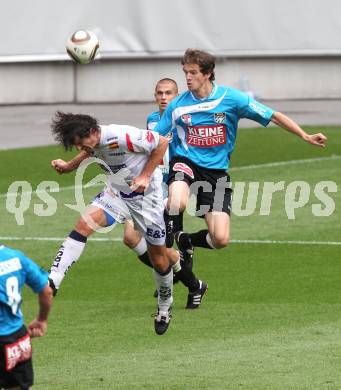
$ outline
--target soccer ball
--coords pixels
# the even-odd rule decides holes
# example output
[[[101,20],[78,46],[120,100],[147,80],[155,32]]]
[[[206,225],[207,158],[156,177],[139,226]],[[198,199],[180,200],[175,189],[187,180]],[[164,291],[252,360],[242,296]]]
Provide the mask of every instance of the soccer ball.
[[[68,40],[66,46],[66,50],[69,55],[72,59],[78,63],[83,64],[87,64],[94,60],[98,52],[99,47],[99,43],[98,39],[94,33],[90,31],[82,30],[78,30],[72,34],[72,35]]]

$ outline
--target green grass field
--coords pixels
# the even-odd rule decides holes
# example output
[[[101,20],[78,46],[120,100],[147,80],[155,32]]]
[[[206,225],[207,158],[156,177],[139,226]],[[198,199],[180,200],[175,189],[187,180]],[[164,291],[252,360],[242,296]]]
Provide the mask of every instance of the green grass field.
[[[54,303],[47,336],[33,340],[36,389],[167,389],[330,390],[341,389],[341,197],[340,188],[341,144],[341,128],[322,129],[328,137],[328,147],[324,149],[313,147],[278,128],[240,130],[230,173],[233,182],[255,182],[260,184],[254,212],[248,216],[242,215],[247,200],[235,191],[235,204],[239,204],[232,216],[232,243],[221,251],[196,250],[194,262],[194,271],[210,285],[201,309],[193,311],[184,310],[187,294],[182,285],[176,285],[173,318],[168,332],[161,337],[154,334],[152,316],[157,304],[152,296],[154,288],[150,269],[142,265],[119,240],[123,230],[120,226],[107,234],[95,234],[104,241],[89,241],[83,257],[69,272]],[[52,146],[0,152],[0,241],[20,249],[48,269],[63,239],[72,229],[79,215],[64,205],[74,203],[74,175],[58,176],[50,167],[50,160],[65,155],[61,148]],[[18,225],[13,212],[8,212],[6,192],[14,180],[28,181],[34,192],[42,181],[58,181],[59,191],[50,194],[56,200],[57,212],[49,216],[37,216],[37,205],[41,204],[46,213],[44,202],[33,192],[23,216],[24,225]],[[294,210],[295,219],[288,219],[284,203],[290,187],[296,181],[308,183],[310,191],[304,206]],[[284,189],[274,193],[269,216],[260,215],[264,182],[282,182]],[[326,213],[326,198],[320,196],[315,187],[325,181],[336,183],[337,192],[324,190],[335,209],[329,216],[315,216],[313,210],[319,208]],[[34,317],[37,309],[36,296],[27,289],[23,308],[27,323]],[[186,215],[185,225],[190,232],[203,226],[202,220]],[[90,199],[101,187],[85,189],[86,199]],[[11,202],[12,208],[19,207],[19,198]],[[98,172],[93,169],[87,176],[87,181]],[[297,186],[295,201],[301,196]]]

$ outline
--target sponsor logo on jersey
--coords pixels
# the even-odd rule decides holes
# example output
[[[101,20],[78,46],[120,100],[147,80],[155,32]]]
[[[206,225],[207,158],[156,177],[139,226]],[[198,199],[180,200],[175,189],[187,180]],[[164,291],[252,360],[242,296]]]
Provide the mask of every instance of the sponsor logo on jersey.
[[[118,140],[118,137],[117,136],[113,136],[108,138],[107,137],[107,142],[113,141],[116,140],[114,141]]]
[[[175,163],[173,167],[173,171],[182,172],[191,178],[194,179],[194,174],[192,170],[187,164],[178,162],[180,163]]]
[[[110,151],[109,156],[123,156],[127,153],[123,152],[111,152]]]
[[[211,147],[218,146],[226,144],[226,125],[209,125],[205,126],[187,126],[186,140],[187,144],[192,146],[199,147]]]
[[[21,269],[22,269],[21,263],[19,258],[16,257],[2,262],[0,262],[0,276],[17,271]]]
[[[154,140],[154,136],[152,132],[151,131],[147,131],[146,140],[150,143],[152,143]]]
[[[191,115],[189,114],[184,114],[181,116],[181,120],[186,124],[190,125],[191,123]]]
[[[119,148],[119,146],[118,142],[113,142],[112,144],[111,142],[108,146],[109,149],[115,149]]]
[[[219,124],[224,123],[226,119],[226,114],[224,113],[215,113],[214,116],[214,121]]]
[[[118,165],[110,165],[110,168],[113,173],[116,173],[122,169],[126,167],[126,165],[124,164],[120,164]]]
[[[250,109],[257,113],[261,116],[265,118],[266,112],[267,111],[265,107],[261,106],[261,105],[254,101],[250,101],[249,105]]]

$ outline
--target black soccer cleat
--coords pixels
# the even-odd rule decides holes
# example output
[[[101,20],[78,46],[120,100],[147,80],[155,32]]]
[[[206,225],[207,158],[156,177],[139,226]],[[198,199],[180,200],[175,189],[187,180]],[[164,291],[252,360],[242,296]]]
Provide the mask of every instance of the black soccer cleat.
[[[58,289],[56,288],[54,283],[52,279],[50,278],[48,278],[48,282],[50,287],[51,288],[53,293],[53,297],[55,297],[57,295]]]
[[[190,255],[193,255],[194,249],[190,239],[189,234],[182,231],[177,231],[174,236],[176,243],[180,252],[185,252]]]
[[[198,308],[201,304],[204,296],[208,288],[208,285],[204,282],[200,280],[199,281],[199,289],[194,292],[190,292],[188,295],[186,309],[194,309]]]
[[[168,309],[168,311],[160,311],[158,307],[158,310],[154,318],[154,324],[155,332],[159,335],[160,335],[164,334],[167,330],[170,322],[171,316],[171,308]]]

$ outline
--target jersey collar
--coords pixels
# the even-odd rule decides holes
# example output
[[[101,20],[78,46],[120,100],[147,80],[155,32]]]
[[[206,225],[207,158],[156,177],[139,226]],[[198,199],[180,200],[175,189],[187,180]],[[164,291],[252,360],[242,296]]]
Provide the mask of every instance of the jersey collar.
[[[204,101],[213,98],[216,92],[218,87],[216,83],[214,82],[212,82],[212,89],[211,93],[207,96],[202,98],[198,98],[190,91],[189,91],[193,99],[199,101]]]

